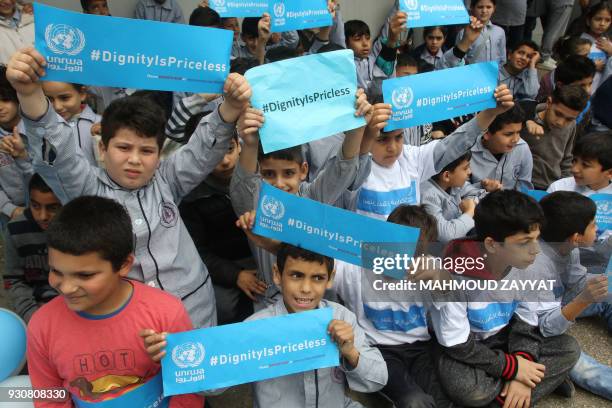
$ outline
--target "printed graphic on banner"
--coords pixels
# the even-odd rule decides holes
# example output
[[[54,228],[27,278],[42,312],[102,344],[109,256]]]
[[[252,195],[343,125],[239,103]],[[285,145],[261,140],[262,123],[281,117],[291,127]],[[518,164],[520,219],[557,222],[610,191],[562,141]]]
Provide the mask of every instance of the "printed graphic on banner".
[[[597,51],[593,51],[588,54],[588,58],[594,61],[595,62],[599,60],[606,61],[608,57],[606,53],[602,51],[598,50]]]
[[[235,17],[239,18],[248,17],[261,17],[263,13],[268,12],[269,4],[269,0],[210,0],[209,3],[210,7],[214,9],[222,18],[231,17]]]
[[[496,328],[507,325],[511,319],[518,305],[517,301],[510,303],[492,303],[481,309],[477,309],[468,307],[467,314],[471,326],[481,331],[490,331]]]
[[[269,0],[269,13],[271,17],[271,32],[280,32],[330,26],[334,23],[327,7],[327,0]]]
[[[77,408],[122,408],[126,407],[135,408],[167,408],[169,404],[169,399],[163,397],[163,392],[162,373],[161,372],[145,383],[136,385],[131,391],[117,397],[117,390],[109,391],[109,399],[101,401],[95,402],[86,401],[73,394],[72,398]],[[86,384],[94,388],[85,391],[99,393],[103,390],[95,390],[99,387],[106,389],[111,382],[116,383],[122,380],[115,376],[108,376],[109,378],[105,380],[103,378],[96,380],[92,383]]]
[[[254,107],[264,112],[265,120],[264,126],[260,130],[261,142],[266,153],[299,145],[344,131],[357,128],[365,125],[365,118],[354,117],[357,86],[356,72],[352,50],[337,51],[300,57],[268,64],[253,68],[246,72],[246,77],[252,87],[253,95],[250,101]]]
[[[35,46],[47,60],[45,80],[104,86],[159,90],[221,93],[226,78],[229,73],[229,64],[233,35],[230,31],[217,29],[143,20],[93,15],[71,12],[35,3],[34,8],[36,41]]]
[[[467,24],[469,21],[469,16],[464,4],[463,0],[399,0],[400,10],[407,13],[408,23],[407,25],[412,28],[418,27],[450,25],[457,24]]]
[[[315,252],[356,265],[365,266],[362,259],[362,245],[366,243],[417,243],[419,236],[419,229],[386,222],[361,215],[284,192],[266,183],[262,183],[257,211],[254,233],[308,249]]]
[[[332,308],[324,308],[305,312],[202,329],[167,335],[166,355],[162,360],[164,394],[168,396],[221,388],[317,369],[339,365],[339,352],[337,346],[331,340],[327,332],[327,327],[332,318]]]
[[[607,194],[604,193],[600,194],[594,194],[589,196],[595,203],[597,207],[596,220],[598,231],[598,236],[605,231],[612,230],[612,194]]]
[[[497,106],[493,95],[498,82],[498,62],[486,62],[403,77],[390,79],[383,81],[383,88],[384,102],[392,105],[392,117],[384,131],[390,131],[443,120],[479,111]]]

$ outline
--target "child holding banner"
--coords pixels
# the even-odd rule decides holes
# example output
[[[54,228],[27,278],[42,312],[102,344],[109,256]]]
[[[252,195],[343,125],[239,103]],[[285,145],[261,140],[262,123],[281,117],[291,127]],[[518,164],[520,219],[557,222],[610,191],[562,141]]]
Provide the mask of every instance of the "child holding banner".
[[[107,0],[80,0],[81,5],[84,13],[89,14],[110,16],[110,13]]]
[[[495,11],[496,0],[471,0],[470,7],[472,15],[478,19],[484,26],[479,37],[470,47],[465,58],[466,63],[470,64],[489,61],[496,61],[502,66],[506,61],[506,41],[504,29],[494,24],[490,20]],[[461,42],[465,34],[465,30],[459,33],[457,37],[457,45]]]
[[[29,48],[14,55],[7,71],[7,77],[17,91],[29,140],[29,153],[33,160],[35,169],[43,169],[43,177],[56,194],[61,193],[70,198],[91,194],[117,198],[125,205],[132,217],[138,244],[135,249],[136,260],[130,271],[130,277],[173,293],[183,301],[196,327],[216,325],[214,294],[208,273],[180,217],[176,204],[208,175],[227,152],[233,134],[234,124],[250,99],[251,89],[245,79],[237,74],[230,74],[224,85],[225,99],[213,113],[202,120],[189,142],[160,164],[159,153],[164,141],[164,114],[160,107],[144,98],[130,97],[114,101],[105,112],[102,122],[102,141],[100,149],[106,167],[104,171],[89,164],[71,139],[73,132],[63,127],[52,107],[44,96],[39,78],[44,74],[45,59],[35,49]],[[48,155],[43,156],[43,145],[50,147],[57,155],[51,164]]]

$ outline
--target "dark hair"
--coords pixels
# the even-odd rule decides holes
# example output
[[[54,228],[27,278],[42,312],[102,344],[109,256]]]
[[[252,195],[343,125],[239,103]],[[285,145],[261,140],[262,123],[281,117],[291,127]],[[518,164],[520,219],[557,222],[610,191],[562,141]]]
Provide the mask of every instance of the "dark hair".
[[[397,55],[396,66],[399,67],[409,66],[418,68],[418,62],[411,54],[407,53],[401,53]]]
[[[471,0],[470,4],[470,8],[474,8],[481,0]],[[495,6],[496,4],[496,0],[488,0],[491,1]]]
[[[596,68],[594,63],[590,58],[577,55],[573,55],[560,62],[554,72],[554,80],[559,82],[563,85],[569,85],[575,82],[595,75]]]
[[[260,65],[259,60],[252,58],[236,58],[230,62],[230,73],[238,73],[241,75],[243,75],[250,69]]]
[[[143,138],[155,137],[160,151],[163,146],[165,139],[165,116],[161,107],[147,98],[140,97],[133,95],[127,97],[118,99],[112,102],[105,110],[102,119],[102,134],[101,139],[104,145],[108,147],[109,142],[116,134],[119,130],[123,128],[131,130]]]
[[[612,131],[607,131],[605,132],[601,132],[591,133],[579,138],[574,147],[573,156],[585,159],[597,160],[602,167],[603,172],[612,168]]]
[[[566,240],[576,233],[583,234],[588,226],[595,218],[597,208],[595,204],[591,199],[576,192],[570,191],[557,191],[546,196],[539,202],[545,216],[545,222],[541,232],[541,236],[545,241],[550,242],[560,243]]]
[[[328,273],[328,277],[331,277],[334,267],[334,259],[308,250],[300,247],[285,243],[281,243],[277,253],[276,264],[281,275],[282,274],[287,260],[289,257],[309,262],[315,262],[325,266]]]
[[[588,26],[591,19],[595,17],[595,15],[601,11],[608,11],[612,16],[612,5],[610,5],[608,1],[602,1],[599,3],[591,6],[586,13],[586,19],[587,27],[591,28]]]
[[[301,165],[305,162],[302,149],[300,145],[285,149],[275,151],[268,153],[264,153],[260,143],[258,154],[258,161],[261,162],[269,159],[293,161]]]
[[[84,12],[88,12],[91,5],[91,1],[93,0],[80,0],[80,3]]]
[[[440,172],[431,178],[437,181],[440,178],[443,173],[447,171],[452,172],[464,162],[470,160],[472,156],[472,154],[471,150],[469,150],[461,156],[445,166]]]
[[[524,124],[526,120],[526,115],[524,111],[519,104],[515,104],[512,108],[496,117],[487,130],[492,134],[493,134],[502,129],[505,125],[519,123]]]
[[[191,14],[189,18],[189,25],[195,26],[210,27],[218,28],[222,27],[221,17],[216,11],[208,7],[196,7]]]
[[[510,52],[513,52],[517,50],[522,46],[526,46],[534,50],[539,52],[540,50],[539,46],[533,41],[531,40],[523,39],[514,45],[514,47],[510,48],[509,49]]]
[[[296,49],[284,46],[277,46],[279,47],[274,47],[268,50],[265,55],[266,60],[270,62],[275,62],[283,60],[294,58],[298,56]]]
[[[566,36],[559,39],[555,44],[553,48],[553,54],[558,61],[563,61],[573,55],[576,55],[576,51],[580,46],[588,44],[589,46],[593,45],[591,41],[585,38],[578,36]]]
[[[566,85],[562,86],[556,87],[552,95],[552,102],[562,104],[575,111],[582,112],[586,107],[589,97],[588,93],[579,85]]]
[[[483,241],[488,237],[492,238],[497,242],[503,242],[506,238],[521,232],[528,233],[532,230],[534,225],[542,226],[544,221],[544,216],[540,207],[537,201],[531,197],[516,190],[498,190],[487,195],[476,206],[474,218],[476,234],[479,241]]]
[[[17,94],[15,90],[11,85],[6,76],[6,69],[7,69],[5,65],[0,65],[0,101],[6,101],[15,102],[16,104],[20,103],[18,101]]]
[[[62,208],[50,224],[46,232],[48,246],[61,252],[76,256],[84,255],[90,253],[96,253],[103,259],[111,263],[114,271],[118,271],[132,252],[133,248],[133,231],[130,217],[124,207],[115,200],[97,196],[81,196],[71,201]]]
[[[181,142],[183,143],[187,143],[203,118],[213,111],[202,111],[204,112],[199,112],[191,116],[187,121],[184,128],[184,136]]]
[[[258,24],[261,17],[245,17],[242,22],[241,31],[242,35],[248,38],[257,38],[259,35],[258,28]]]
[[[429,243],[438,241],[438,231],[436,219],[426,211],[422,205],[415,205],[401,204],[392,211],[388,216],[387,221],[395,224],[419,228],[420,230],[419,240],[414,254],[423,254],[427,252],[427,248]]]
[[[447,33],[448,31],[446,27],[444,26],[429,26],[423,28],[423,39],[424,39],[435,30],[440,30],[445,38],[447,37]]]
[[[360,20],[352,20],[345,22],[344,27],[346,42],[347,48],[349,39],[355,36],[371,35],[369,27],[366,23]]]
[[[52,192],[51,188],[49,187],[43,179],[38,173],[34,173],[30,179],[29,183],[28,184],[28,189],[30,193],[34,190],[44,193],[47,193]]]

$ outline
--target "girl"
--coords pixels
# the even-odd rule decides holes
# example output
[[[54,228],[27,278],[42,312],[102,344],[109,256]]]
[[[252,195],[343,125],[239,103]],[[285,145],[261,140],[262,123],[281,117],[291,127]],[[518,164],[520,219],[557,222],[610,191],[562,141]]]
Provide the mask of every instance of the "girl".
[[[597,72],[594,78],[592,90],[593,95],[600,83],[602,77],[601,73],[605,68],[608,59],[612,53],[612,43],[606,34],[609,30],[612,22],[612,7],[606,0],[588,9],[586,21],[588,30],[580,36],[592,42],[592,46],[588,56],[593,60],[596,66]]]
[[[506,37],[503,29],[491,22],[491,18],[495,11],[496,4],[496,0],[471,0],[471,14],[479,20],[484,26],[480,35],[474,43],[470,47],[465,58],[466,63],[470,64],[489,61],[496,61],[501,65],[505,64],[506,60]],[[464,31],[461,31],[457,38],[456,44],[460,43],[464,35]]]
[[[447,28],[440,26],[433,26],[431,27],[425,27],[423,33],[424,43],[416,48],[413,53],[415,59],[424,61],[426,63],[432,65],[435,69],[436,62],[442,58],[444,53],[446,50],[445,44],[447,33]]]

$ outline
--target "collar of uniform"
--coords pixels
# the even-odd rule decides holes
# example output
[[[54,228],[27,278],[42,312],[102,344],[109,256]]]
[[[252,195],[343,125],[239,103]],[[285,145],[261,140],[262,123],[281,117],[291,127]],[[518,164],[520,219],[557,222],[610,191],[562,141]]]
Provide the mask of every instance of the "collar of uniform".
[[[85,105],[85,107],[79,116],[79,118],[87,120],[93,123],[95,123],[98,118],[96,113],[93,111],[89,105]]]

